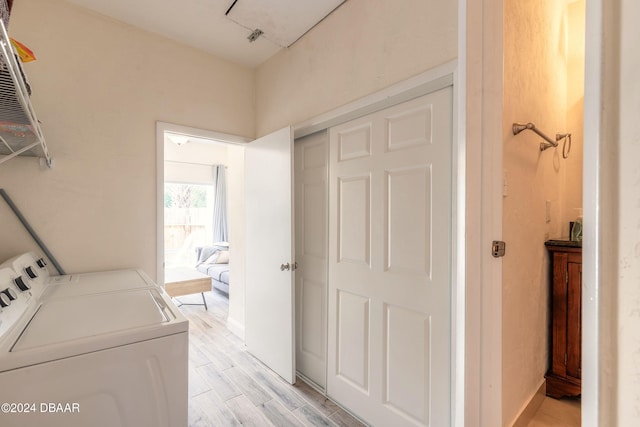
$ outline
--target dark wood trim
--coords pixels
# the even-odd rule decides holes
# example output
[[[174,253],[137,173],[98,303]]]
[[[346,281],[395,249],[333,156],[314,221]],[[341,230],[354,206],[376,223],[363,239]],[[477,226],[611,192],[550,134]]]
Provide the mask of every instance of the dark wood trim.
[[[581,393],[581,384],[580,380],[575,380],[565,377],[561,377],[551,373],[549,373],[545,375],[546,381],[546,395],[550,397],[557,398],[579,396]]]

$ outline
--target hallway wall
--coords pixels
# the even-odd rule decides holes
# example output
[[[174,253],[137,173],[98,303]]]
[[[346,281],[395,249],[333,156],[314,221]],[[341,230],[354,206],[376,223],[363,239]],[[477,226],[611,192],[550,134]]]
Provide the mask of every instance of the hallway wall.
[[[37,160],[26,158],[13,159],[0,167],[0,188],[5,188],[67,272],[93,271],[136,266],[155,278],[157,269],[156,238],[156,120],[244,136],[254,136],[254,74],[251,70],[59,0],[22,0],[14,4],[9,29],[13,37],[30,47],[39,59],[23,66],[33,89],[32,101],[56,164],[54,169],[39,171]],[[1,205],[0,216],[7,226],[0,233],[0,260],[24,251],[37,249],[7,208]]]
[[[291,46],[284,49],[257,69],[256,78],[256,135],[261,136],[284,126],[298,123],[385,88],[393,84],[457,58],[457,2],[446,0],[405,0],[401,2],[389,0],[349,0]]]
[[[606,15],[619,7],[619,15],[611,28],[605,23],[606,34],[613,33],[605,46],[604,90],[608,92],[604,102],[603,114],[604,136],[601,149],[609,151],[607,162],[603,168],[601,174],[619,185],[606,197],[614,202],[603,214],[603,237],[612,242],[607,244],[617,256],[603,260],[605,276],[600,284],[602,291],[608,295],[603,302],[602,316],[608,316],[613,305],[617,311],[612,329],[604,328],[608,336],[602,340],[600,350],[605,357],[601,358],[602,398],[612,402],[601,411],[607,416],[609,411],[613,412],[619,426],[637,426],[640,412],[640,388],[637,381],[640,376],[640,284],[640,169],[638,161],[640,154],[640,84],[638,77],[640,58],[638,43],[640,36],[640,3],[633,0],[624,0],[607,6]],[[601,425],[613,425],[610,418],[600,416]],[[612,359],[609,345],[614,342]],[[615,296],[616,300],[611,306],[610,296]],[[610,276],[612,266],[615,276]],[[618,45],[610,46],[617,41]]]

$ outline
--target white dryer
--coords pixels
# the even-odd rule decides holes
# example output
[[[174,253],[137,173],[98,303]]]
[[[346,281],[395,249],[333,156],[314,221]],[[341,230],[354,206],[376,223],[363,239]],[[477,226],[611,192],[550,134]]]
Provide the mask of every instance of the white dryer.
[[[124,270],[49,277],[45,261],[29,253],[5,262],[0,270],[0,426],[102,426],[106,427],[183,426],[187,425],[188,323],[161,288],[155,284],[140,270]]]

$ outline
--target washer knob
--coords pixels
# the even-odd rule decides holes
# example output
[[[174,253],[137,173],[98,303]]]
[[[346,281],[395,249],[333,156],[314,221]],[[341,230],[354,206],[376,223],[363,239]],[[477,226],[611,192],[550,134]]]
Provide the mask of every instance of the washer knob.
[[[30,278],[33,279],[37,278],[38,276],[38,275],[34,270],[32,266],[29,266],[25,268],[25,271]]]
[[[30,289],[31,289],[31,287],[29,283],[25,282],[22,276],[18,276],[18,277],[14,279],[14,282],[18,288],[22,291],[26,291]]]
[[[41,268],[45,268],[45,267],[47,264],[46,260],[43,258],[41,258],[36,261],[37,265]]]
[[[3,293],[0,293],[0,307],[6,307],[10,305],[11,303],[11,302],[7,296]]]
[[[17,293],[11,288],[8,288],[4,290],[3,289],[2,294],[7,296],[10,301],[16,300],[18,297]]]

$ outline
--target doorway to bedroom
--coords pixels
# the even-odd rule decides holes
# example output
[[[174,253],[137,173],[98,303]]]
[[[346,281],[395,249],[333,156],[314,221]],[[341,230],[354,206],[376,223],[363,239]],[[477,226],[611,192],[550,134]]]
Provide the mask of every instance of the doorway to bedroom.
[[[157,229],[157,260],[156,280],[167,289],[176,286],[180,289],[178,301],[206,303],[206,292],[215,291],[228,301],[228,317],[226,321],[229,329],[239,336],[243,337],[245,264],[244,257],[245,224],[244,219],[244,160],[245,144],[249,139],[229,134],[163,122],[156,122],[157,182]],[[176,284],[167,287],[167,282]],[[233,281],[237,286],[230,286]]]
[[[241,175],[233,174],[234,169],[242,171],[242,165],[238,163],[235,151],[243,149],[205,132],[187,128],[175,127],[159,131],[158,167],[159,171],[158,194],[158,247],[158,282],[163,283],[168,294],[180,304],[201,305],[207,310],[207,298],[211,297],[210,291],[216,293],[216,298],[229,302],[231,277],[235,258],[232,254],[234,247],[231,243],[230,233],[234,220],[229,221],[230,214],[239,217],[238,201],[243,199]],[[235,238],[243,238],[235,232]]]

